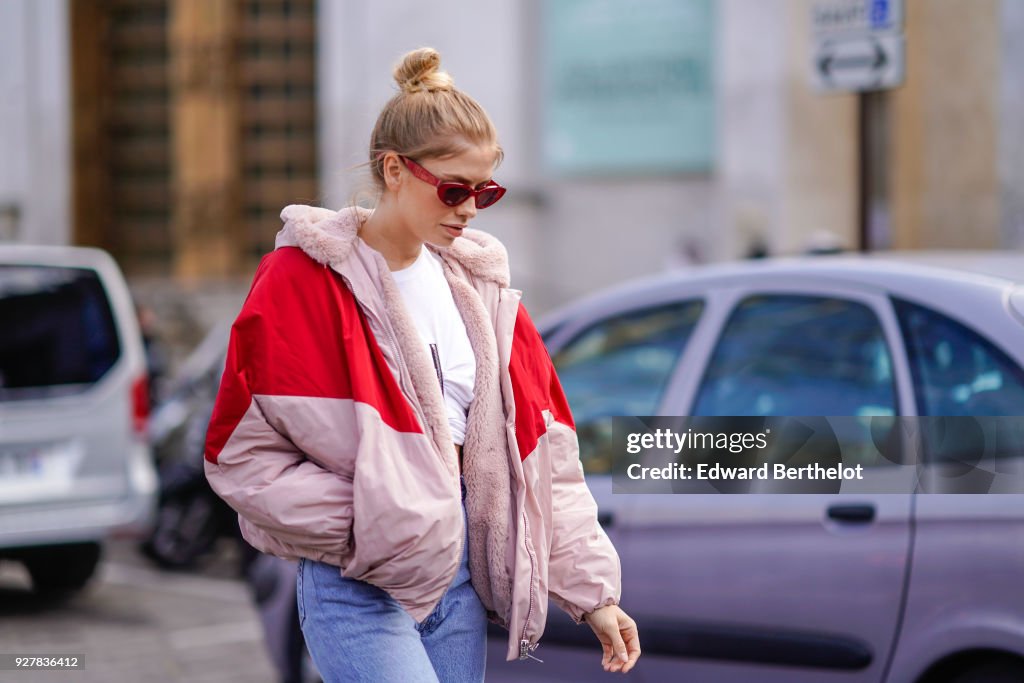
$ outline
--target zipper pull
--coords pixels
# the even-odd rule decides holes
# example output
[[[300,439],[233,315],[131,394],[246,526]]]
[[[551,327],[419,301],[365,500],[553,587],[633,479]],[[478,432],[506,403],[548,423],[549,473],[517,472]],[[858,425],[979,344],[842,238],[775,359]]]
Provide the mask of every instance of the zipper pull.
[[[538,643],[531,646],[529,640],[524,639],[520,641],[520,650],[519,659],[522,660],[529,658],[542,663],[543,661],[529,653],[529,651],[538,647]]]
[[[437,345],[432,343],[429,346],[441,390],[442,396],[444,396],[443,374],[440,360]]]

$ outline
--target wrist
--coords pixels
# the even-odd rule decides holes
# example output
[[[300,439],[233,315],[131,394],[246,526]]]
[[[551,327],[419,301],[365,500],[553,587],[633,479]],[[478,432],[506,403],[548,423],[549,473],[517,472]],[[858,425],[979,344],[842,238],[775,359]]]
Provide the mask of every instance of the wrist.
[[[612,604],[598,606],[589,612],[585,613],[581,616],[581,622],[587,622],[590,617],[604,610],[611,608],[616,607],[616,605]]]

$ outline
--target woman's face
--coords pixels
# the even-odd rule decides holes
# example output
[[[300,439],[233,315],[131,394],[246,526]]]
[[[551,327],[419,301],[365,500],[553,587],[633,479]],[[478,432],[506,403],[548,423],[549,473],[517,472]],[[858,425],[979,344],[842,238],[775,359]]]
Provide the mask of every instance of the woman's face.
[[[454,207],[446,206],[438,197],[436,187],[414,175],[402,162],[398,160],[400,183],[393,189],[398,210],[404,225],[418,241],[444,247],[449,246],[475,216],[478,210],[472,197]],[[453,156],[415,159],[417,163],[442,182],[448,181],[461,182],[476,188],[491,180],[496,160],[494,147],[475,145]]]

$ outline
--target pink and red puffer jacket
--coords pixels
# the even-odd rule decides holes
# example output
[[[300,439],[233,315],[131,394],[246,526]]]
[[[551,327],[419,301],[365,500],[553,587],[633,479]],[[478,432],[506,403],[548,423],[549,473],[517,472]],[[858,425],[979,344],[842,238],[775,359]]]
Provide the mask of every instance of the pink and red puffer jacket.
[[[365,211],[288,206],[274,252],[263,258],[245,303],[232,329],[226,366],[206,440],[205,467],[210,486],[238,512],[243,536],[258,550],[289,559],[305,557],[338,565],[344,575],[368,582],[388,592],[418,622],[430,614],[457,571],[464,536],[458,465],[437,378],[383,257],[357,237]],[[448,248],[437,248],[477,359],[475,398],[470,407],[463,451],[471,580],[492,620],[510,629],[508,658],[524,657],[535,648],[544,629],[549,596],[578,622],[585,613],[620,600],[620,564],[615,550],[597,521],[596,504],[585,484],[572,416],[546,350],[509,279],[506,250],[494,237],[469,228]]]

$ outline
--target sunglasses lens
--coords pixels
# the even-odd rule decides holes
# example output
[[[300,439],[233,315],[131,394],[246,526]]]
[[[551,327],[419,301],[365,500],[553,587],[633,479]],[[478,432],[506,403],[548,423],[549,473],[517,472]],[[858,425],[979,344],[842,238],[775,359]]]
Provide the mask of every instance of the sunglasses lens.
[[[466,200],[471,194],[470,188],[459,186],[449,186],[441,188],[440,197],[442,202],[449,206],[455,206],[460,204]]]
[[[502,188],[494,188],[492,189],[487,189],[479,193],[476,198],[476,205],[478,209],[486,208],[494,204],[501,198],[504,193]]]

